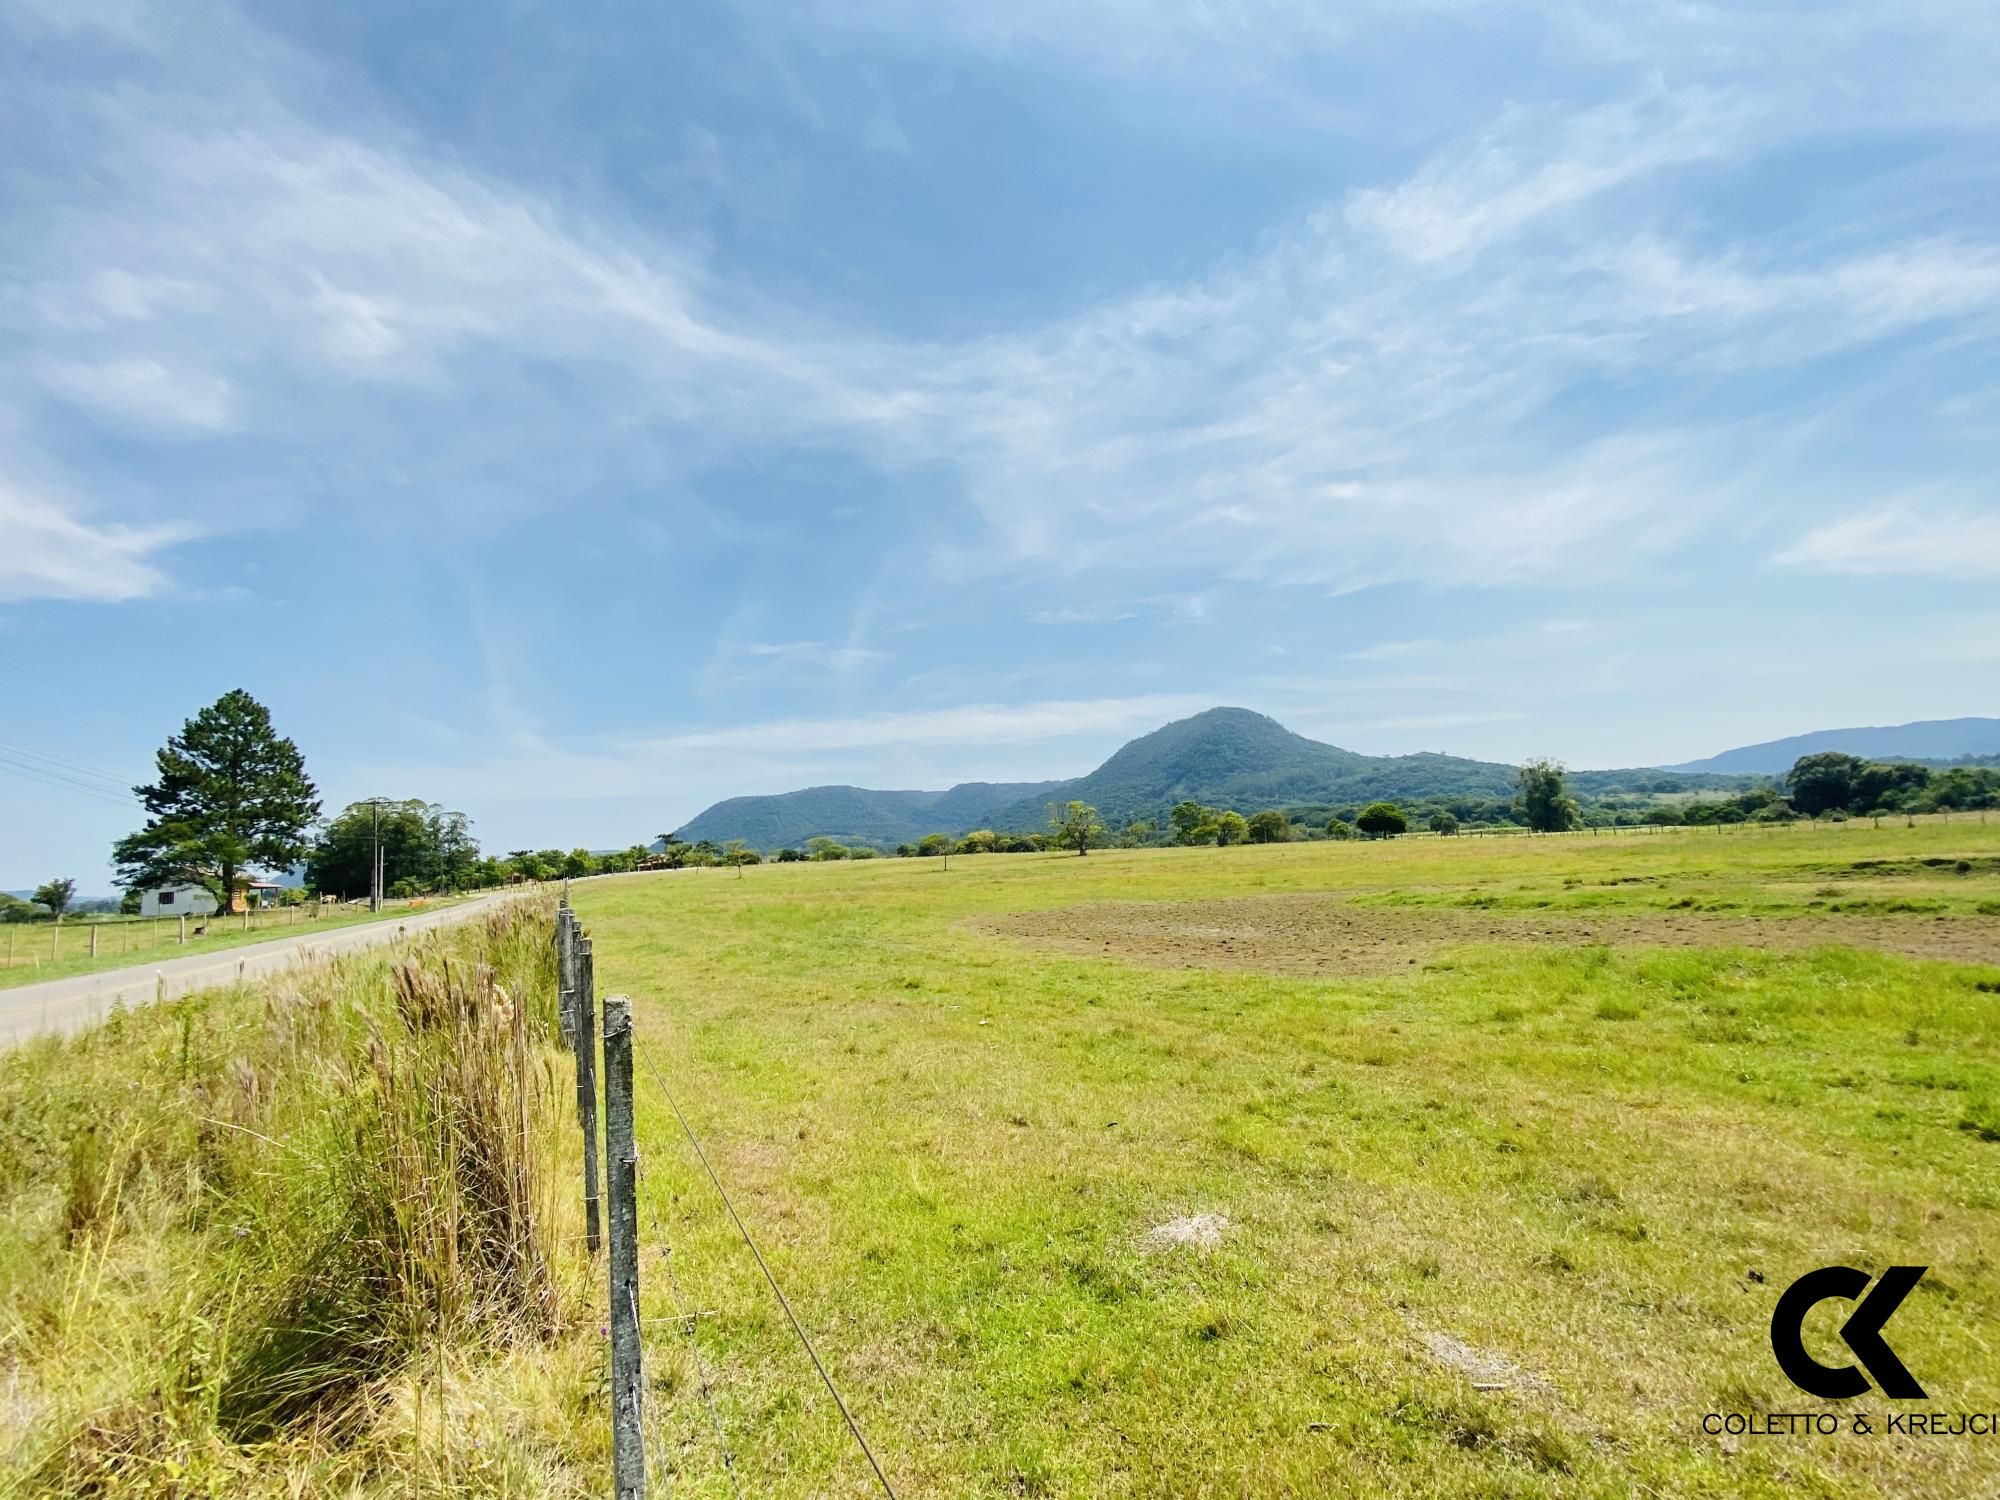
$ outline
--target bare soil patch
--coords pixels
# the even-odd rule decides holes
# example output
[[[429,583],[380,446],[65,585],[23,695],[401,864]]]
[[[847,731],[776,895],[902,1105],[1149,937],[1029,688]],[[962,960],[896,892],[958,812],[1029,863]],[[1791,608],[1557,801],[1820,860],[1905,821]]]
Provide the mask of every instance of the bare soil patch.
[[[1121,959],[1155,967],[1229,969],[1332,976],[1379,974],[1404,970],[1450,947],[1480,944],[1641,947],[1736,947],[1788,951],[1840,945],[1964,963],[2000,963],[2000,917],[1827,915],[1786,917],[1697,913],[1514,912],[1460,908],[1358,906],[1331,895],[1295,894],[1221,900],[1150,903],[1102,903],[989,917],[974,924],[985,931],[1056,951]]]

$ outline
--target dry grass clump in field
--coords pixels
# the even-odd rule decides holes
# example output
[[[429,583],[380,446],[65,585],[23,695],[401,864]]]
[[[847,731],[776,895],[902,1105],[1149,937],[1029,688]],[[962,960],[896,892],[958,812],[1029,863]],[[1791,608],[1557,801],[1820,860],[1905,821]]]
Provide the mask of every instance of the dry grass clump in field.
[[[0,1416],[1,1476],[41,1492],[67,1494],[313,1493],[542,1487],[533,1458],[464,1435],[478,1423],[445,1418],[438,1391],[484,1411],[483,1371],[574,1327],[580,1271],[567,1244],[568,1197],[556,1186],[563,1094],[557,1087],[549,914],[522,906],[398,955],[303,968],[265,987],[222,992],[118,1016],[84,1037],[36,1043],[0,1064],[0,1310],[11,1402]]]

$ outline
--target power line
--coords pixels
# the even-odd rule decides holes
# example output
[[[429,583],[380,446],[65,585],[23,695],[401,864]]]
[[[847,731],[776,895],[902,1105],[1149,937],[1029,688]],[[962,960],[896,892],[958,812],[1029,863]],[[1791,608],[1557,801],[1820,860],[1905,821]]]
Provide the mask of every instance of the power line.
[[[682,1128],[697,1157],[793,1329],[889,1500],[896,1500],[895,1491],[813,1345],[717,1175],[657,1065],[634,1032],[635,1047]]]
[[[80,781],[29,763],[20,762],[0,754],[0,769],[46,787],[69,792],[127,810],[144,805],[129,794],[119,796],[99,787]]]
[[[126,778],[106,773],[86,765],[10,743],[0,741],[0,752],[41,763],[54,770],[83,779],[102,783],[107,788],[122,794],[130,794],[133,784]]]

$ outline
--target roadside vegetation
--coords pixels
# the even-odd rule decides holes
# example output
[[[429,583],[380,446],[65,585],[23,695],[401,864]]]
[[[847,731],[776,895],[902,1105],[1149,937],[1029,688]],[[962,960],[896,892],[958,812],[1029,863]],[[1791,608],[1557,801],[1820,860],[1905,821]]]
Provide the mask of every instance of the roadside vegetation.
[[[370,923],[393,923],[470,898],[447,897],[396,898],[374,913],[363,903],[321,906],[302,902],[189,922],[187,942],[182,943],[177,919],[98,915],[83,919],[0,922],[0,988],[216,953],[291,935],[318,934]]]
[[[513,904],[484,920],[391,954],[305,967],[263,986],[223,989],[121,1014],[77,1038],[36,1041],[0,1058],[0,1348],[7,1398],[0,1406],[0,1489],[60,1495],[589,1494],[571,1460],[602,1445],[587,1369],[596,1347],[586,1268],[576,1250],[571,1100],[557,1084],[551,925],[546,907]]]

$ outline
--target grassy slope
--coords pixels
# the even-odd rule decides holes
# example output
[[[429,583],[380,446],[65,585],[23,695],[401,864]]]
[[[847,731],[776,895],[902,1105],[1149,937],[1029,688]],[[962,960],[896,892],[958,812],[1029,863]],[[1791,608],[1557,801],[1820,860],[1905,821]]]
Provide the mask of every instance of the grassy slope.
[[[1078,902],[1329,889],[1380,899],[1831,911],[1828,889],[1969,921],[2000,889],[1991,874],[1835,877],[1853,859],[1995,852],[2000,830],[1966,826],[1639,838],[1323,845],[1034,857],[783,867],[580,887],[602,990],[634,993],[642,1031],[904,1494],[1765,1494],[1991,1494],[2000,1482],[2000,1449],[1991,1440],[1759,1439],[1724,1445],[1696,1430],[1706,1410],[1815,1408],[1775,1370],[1765,1338],[1773,1298],[1796,1274],[1828,1262],[1933,1266],[1891,1333],[1940,1410],[2000,1407],[1990,1348],[2000,1287],[2000,1148],[1962,1124],[2000,1125],[2000,1032],[1985,971],[1854,952],[1465,951],[1399,977],[1335,983],[1194,970],[1163,972],[1034,952],[961,926],[964,916]],[[749,1494],[866,1494],[866,1474],[651,1085],[642,1081],[644,1192],[663,1217],[711,1370]],[[685,1495],[727,1493],[685,1345],[664,1322],[652,1329],[659,1445]],[[1425,1354],[1426,1333],[1505,1353],[1535,1378],[1487,1393]],[[1140,1252],[1149,1225],[1200,1210],[1227,1214],[1232,1228],[1215,1254]],[[675,1310],[649,1256],[648,1317]]]
[[[250,928],[244,929],[241,916],[208,918],[209,935],[197,938],[191,935],[185,946],[178,942],[178,926],[172,919],[63,923],[58,939],[54,924],[13,924],[13,967],[7,967],[7,930],[0,927],[0,988],[200,955],[279,938],[325,932],[370,921],[405,919],[420,911],[457,903],[447,898],[389,905],[378,915],[361,908],[329,907],[315,920],[302,908],[293,920],[285,908],[253,914]],[[99,928],[99,955],[93,959],[89,953],[91,926]],[[50,958],[52,938],[58,940],[55,959]]]

